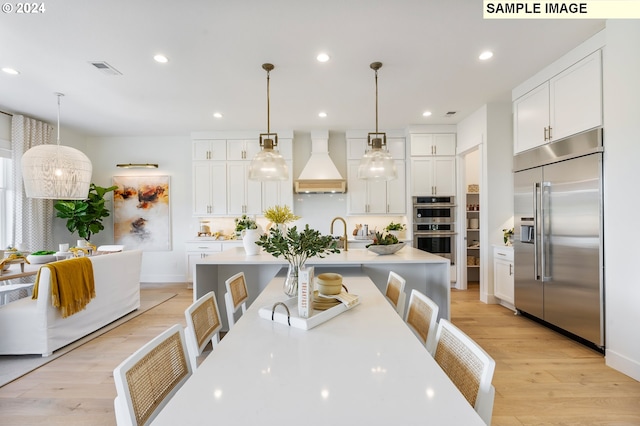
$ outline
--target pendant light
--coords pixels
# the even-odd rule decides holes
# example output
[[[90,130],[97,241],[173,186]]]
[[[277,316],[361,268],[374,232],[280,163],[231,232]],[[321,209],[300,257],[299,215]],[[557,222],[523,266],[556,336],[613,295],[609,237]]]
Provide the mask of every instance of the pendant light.
[[[372,62],[369,67],[375,71],[376,103],[375,113],[376,117],[376,125],[375,132],[368,133],[368,141],[367,139],[368,148],[361,160],[358,169],[358,179],[377,181],[385,181],[392,180],[397,178],[397,172],[394,160],[386,148],[386,133],[378,131],[378,71],[382,66],[382,62]]]
[[[264,181],[287,180],[289,176],[287,164],[281,154],[276,150],[278,139],[277,133],[271,133],[270,128],[270,73],[274,68],[274,64],[266,63],[261,66],[267,73],[267,133],[260,133],[260,142],[261,150],[252,160],[249,167],[249,179],[253,180]]]
[[[88,157],[79,150],[69,147],[60,145],[60,98],[65,95],[56,92],[58,105],[57,124],[57,145],[47,144],[34,146],[24,153],[21,161],[23,178],[27,197],[31,198],[65,200],[82,200],[87,199],[89,190],[92,172],[92,165]]]

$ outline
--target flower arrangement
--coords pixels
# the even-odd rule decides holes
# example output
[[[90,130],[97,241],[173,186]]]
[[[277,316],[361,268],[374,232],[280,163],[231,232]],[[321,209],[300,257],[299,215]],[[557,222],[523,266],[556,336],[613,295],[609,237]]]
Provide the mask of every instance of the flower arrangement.
[[[250,218],[245,214],[243,214],[240,218],[236,218],[234,219],[235,223],[235,229],[236,233],[240,233],[242,230],[249,229],[257,229],[258,227],[256,221]]]
[[[275,224],[284,224],[292,222],[300,219],[300,216],[294,215],[289,206],[285,205],[281,206],[276,204],[275,206],[267,208],[264,212],[264,217],[271,222]]]
[[[508,244],[510,240],[514,233],[514,229],[512,228],[508,229],[503,229],[503,239],[505,244]]]
[[[405,230],[406,227],[405,224],[395,223],[392,220],[384,229],[387,231],[400,231]]]
[[[298,232],[297,227],[293,226],[284,233],[279,227],[272,227],[268,234],[263,234],[255,244],[264,248],[266,252],[271,254],[276,257],[283,256],[289,263],[289,270],[284,289],[285,293],[292,297],[298,294],[298,271],[310,257],[317,256],[323,258],[326,254],[333,253],[341,253],[337,247],[337,243],[331,235],[322,236],[319,231],[311,229],[306,224],[303,232]]]

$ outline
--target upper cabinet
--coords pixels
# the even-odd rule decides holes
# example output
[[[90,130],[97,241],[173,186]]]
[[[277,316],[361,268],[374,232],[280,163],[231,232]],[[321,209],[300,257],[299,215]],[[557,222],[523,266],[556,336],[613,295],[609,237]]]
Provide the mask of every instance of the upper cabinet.
[[[227,132],[219,134],[202,134],[194,135],[192,144],[193,172],[193,191],[192,212],[194,216],[237,216],[243,214],[251,214],[260,215],[269,206],[285,204],[293,208],[292,159],[293,132],[287,132],[278,140],[278,149],[289,167],[289,179],[285,181],[269,182],[252,181],[248,179],[248,171],[251,160],[261,150],[258,138],[242,137]],[[242,132],[242,136],[250,135],[246,132]]]
[[[456,141],[455,134],[443,133],[445,134],[411,134],[410,156],[456,156]]]
[[[412,196],[447,195],[456,195],[456,135],[452,133],[436,133],[432,134],[420,133],[411,133],[410,138],[410,150],[411,160],[410,165],[411,187],[410,192]]]
[[[514,153],[522,152],[572,135],[602,125],[602,68],[601,51],[597,50],[591,54],[527,93],[514,100],[513,105],[514,133]]]

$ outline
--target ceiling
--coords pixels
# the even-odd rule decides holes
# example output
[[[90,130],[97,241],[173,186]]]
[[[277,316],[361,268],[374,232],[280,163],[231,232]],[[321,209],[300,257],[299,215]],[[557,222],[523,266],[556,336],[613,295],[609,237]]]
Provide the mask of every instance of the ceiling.
[[[157,0],[67,0],[44,3],[47,10],[38,14],[0,14],[0,68],[11,67],[21,72],[18,76],[0,72],[0,110],[27,115],[56,123],[56,91],[66,94],[61,101],[61,124],[84,134],[122,136],[187,135],[192,131],[219,130],[267,130],[266,73],[260,66],[267,61],[276,65],[271,74],[271,129],[314,130],[375,129],[375,96],[374,73],[368,65],[376,60],[384,63],[379,72],[379,124],[381,129],[399,129],[418,124],[455,124],[487,102],[509,100],[511,89],[606,26],[604,20],[483,20],[480,0],[324,0],[315,2],[296,0],[192,0],[188,2]],[[105,61],[123,74],[118,76],[104,75],[89,63],[95,61]],[[486,48],[495,52],[493,59],[482,62],[477,57]],[[169,62],[161,65],[152,59],[157,52],[167,55]],[[322,64],[314,58],[322,51],[330,54],[330,61]],[[432,117],[421,116],[426,109],[432,111]],[[214,119],[213,112],[222,112],[223,118]],[[320,110],[329,115],[319,119]],[[446,112],[457,112],[448,118]]]

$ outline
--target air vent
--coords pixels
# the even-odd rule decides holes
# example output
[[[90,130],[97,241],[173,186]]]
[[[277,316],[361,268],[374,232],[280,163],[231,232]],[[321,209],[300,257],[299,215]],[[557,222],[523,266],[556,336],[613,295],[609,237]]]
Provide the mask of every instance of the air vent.
[[[445,116],[448,117],[452,117],[458,112],[454,111],[450,111],[446,113]]]
[[[104,74],[113,76],[116,75],[121,75],[123,74],[107,63],[103,61],[99,62],[90,62],[90,64],[94,66],[97,69]]]

